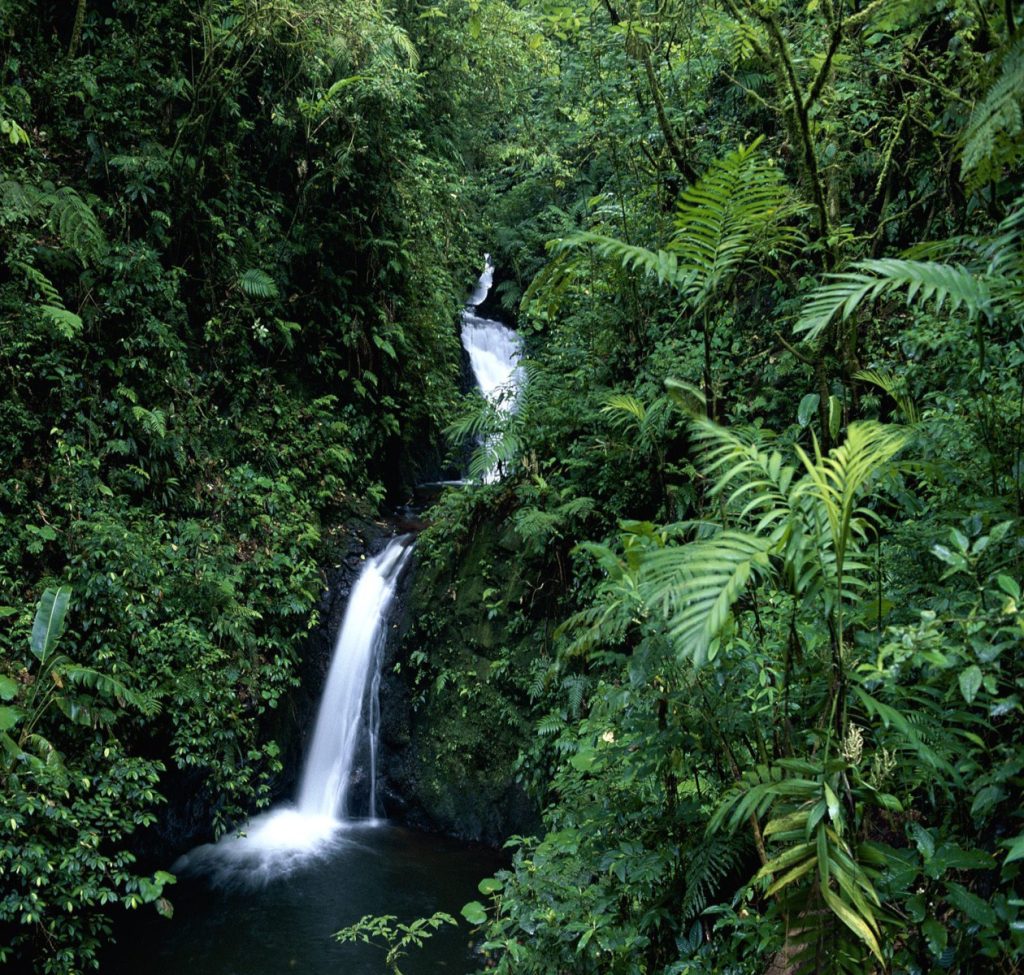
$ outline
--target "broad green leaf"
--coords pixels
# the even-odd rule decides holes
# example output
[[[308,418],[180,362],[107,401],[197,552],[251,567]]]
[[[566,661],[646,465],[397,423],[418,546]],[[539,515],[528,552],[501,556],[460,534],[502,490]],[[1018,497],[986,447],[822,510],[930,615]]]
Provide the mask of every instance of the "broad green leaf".
[[[583,747],[574,755],[569,760],[574,769],[580,772],[587,772],[594,765],[597,759],[597,752],[592,748]]]
[[[12,707],[0,707],[0,731],[7,731],[14,727],[21,719],[24,713],[20,708]]]
[[[813,418],[820,404],[820,395],[813,393],[805,395],[801,400],[797,413],[797,419],[799,424],[802,428],[806,428]]]
[[[495,893],[503,889],[504,884],[501,880],[492,877],[482,879],[478,885],[478,889],[481,894],[490,895]]]
[[[1001,841],[1001,845],[1008,848],[1009,852],[1004,859],[1003,863],[1009,863],[1017,860],[1024,859],[1024,831],[1012,839]]]
[[[949,901],[972,921],[987,927],[997,924],[997,916],[992,907],[984,900],[966,889],[963,885],[956,883],[946,883]]]
[[[921,930],[927,941],[930,951],[936,956],[940,956],[946,948],[948,934],[945,926],[933,918],[929,918],[922,923]]]
[[[470,901],[461,908],[461,914],[471,925],[480,925],[486,922],[487,917],[485,907],[478,901]]]
[[[828,784],[824,782],[824,787],[825,799],[827,804],[829,819],[834,822],[840,817],[840,802],[838,797]]]
[[[18,686],[17,682],[11,678],[5,675],[0,675],[0,700],[9,701],[13,699],[17,694]]]
[[[907,831],[911,838],[915,843],[923,859],[927,861],[935,854],[935,840],[931,833],[916,822],[912,822],[908,824]]]
[[[45,663],[51,654],[59,639],[62,632],[71,594],[71,588],[63,586],[57,589],[47,589],[39,601],[30,641],[30,648],[33,654],[41,663]]]
[[[834,395],[830,395],[828,405],[828,420],[830,436],[834,439],[838,437],[842,421],[842,402]]]
[[[983,675],[980,669],[977,665],[971,665],[960,673],[958,679],[960,689],[964,699],[968,705],[972,704],[982,684]]]
[[[1019,584],[1011,577],[1004,574],[999,574],[996,579],[997,584],[1001,590],[1013,599],[1017,601],[1021,600],[1021,590]]]

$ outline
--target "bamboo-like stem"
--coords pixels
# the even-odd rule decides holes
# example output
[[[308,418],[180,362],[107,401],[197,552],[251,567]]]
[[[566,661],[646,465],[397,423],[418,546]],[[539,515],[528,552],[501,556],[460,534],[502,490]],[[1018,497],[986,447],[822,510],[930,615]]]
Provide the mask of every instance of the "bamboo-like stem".
[[[78,0],[76,10],[75,18],[68,50],[68,58],[75,58],[80,44],[87,4],[87,0]]]

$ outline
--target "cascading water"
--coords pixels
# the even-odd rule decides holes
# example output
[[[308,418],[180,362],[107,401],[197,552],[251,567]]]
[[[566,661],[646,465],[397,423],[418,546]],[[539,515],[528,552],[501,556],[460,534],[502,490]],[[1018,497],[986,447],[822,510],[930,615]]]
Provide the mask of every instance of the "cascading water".
[[[376,815],[375,777],[380,669],[386,627],[400,575],[413,549],[410,535],[391,542],[378,556],[368,559],[352,590],[337,640],[296,802],[253,818],[240,832],[189,852],[170,868],[180,877],[174,892],[175,917],[171,923],[151,912],[131,912],[135,930],[103,961],[107,975],[133,975],[141,969],[155,975],[276,975],[285,970],[309,975],[376,975],[381,969],[376,946],[338,945],[328,933],[367,914],[419,915],[438,909],[454,914],[476,892],[478,880],[505,865],[498,853],[415,832],[371,818],[352,818],[354,812]],[[493,268],[488,261],[463,317],[463,340],[482,391],[499,399],[498,409],[513,410],[518,389],[519,341],[514,331],[472,313],[491,288]],[[442,928],[402,966],[411,975],[429,975],[474,967],[478,960],[468,955],[464,931]],[[365,768],[367,781],[351,789]],[[353,794],[369,795],[368,807]]]
[[[379,555],[368,561],[352,590],[334,651],[316,722],[312,743],[299,788],[297,810],[300,815],[315,817],[348,818],[352,813],[347,802],[350,782],[362,740],[366,739],[370,788],[369,816],[376,815],[375,763],[379,710],[377,699],[379,662],[388,609],[393,598],[400,573],[411,551],[409,535],[393,540]],[[367,703],[368,685],[371,692]]]
[[[411,535],[394,538],[379,555],[367,560],[352,589],[336,642],[295,807],[284,806],[252,819],[240,833],[223,837],[218,843],[201,846],[182,857],[172,869],[178,872],[204,872],[221,884],[261,882],[287,872],[333,845],[340,829],[352,814],[348,800],[350,783],[361,756],[365,758],[369,785],[369,817],[376,815],[376,744],[379,720],[377,693],[386,623],[401,572],[413,548]]]
[[[468,355],[475,380],[485,398],[502,413],[509,413],[515,410],[522,381],[522,369],[519,363],[521,356],[521,339],[514,330],[497,321],[476,315],[475,310],[486,298],[493,282],[493,266],[486,254],[485,268],[462,314],[461,341]],[[496,464],[483,478],[488,482],[496,481],[501,474]]]

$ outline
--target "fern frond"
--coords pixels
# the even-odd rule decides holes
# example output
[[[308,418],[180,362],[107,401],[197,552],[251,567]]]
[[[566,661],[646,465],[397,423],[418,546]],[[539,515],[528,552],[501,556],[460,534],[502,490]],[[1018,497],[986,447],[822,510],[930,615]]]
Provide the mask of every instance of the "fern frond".
[[[64,308],[64,302],[56,288],[46,275],[33,266],[24,262],[16,261],[11,266],[23,272],[31,285],[34,285],[38,292],[37,297],[45,304],[58,308]]]
[[[451,442],[457,444],[474,441],[494,433],[501,423],[502,417],[497,408],[477,390],[472,390],[467,399],[467,412],[454,420],[444,429],[445,436]]]
[[[579,717],[583,705],[585,693],[589,685],[589,681],[586,676],[578,674],[572,674],[563,679],[562,686],[567,693],[568,709],[569,714],[575,718]]]
[[[95,213],[76,191],[69,187],[62,187],[54,192],[47,201],[50,209],[48,223],[64,242],[72,248],[83,263],[91,263],[103,257],[109,246]]]
[[[0,203],[8,219],[14,216],[30,219],[40,215],[42,202],[45,194],[37,187],[14,180],[2,180],[0,184]]]
[[[87,667],[74,664],[70,664],[61,668],[61,674],[73,683],[89,688],[103,696],[125,702],[147,716],[154,716],[160,712],[159,702],[153,695],[137,692],[116,678]]]
[[[83,326],[82,319],[76,314],[62,307],[44,304],[38,307],[45,319],[51,323],[64,338],[71,338],[81,333]]]
[[[566,728],[566,715],[562,713],[551,713],[540,718],[537,723],[536,728],[537,734],[543,737],[550,737],[560,733]]]
[[[587,231],[579,231],[560,240],[554,248],[555,254],[589,245],[598,257],[617,262],[625,269],[631,271],[642,270],[656,277],[659,284],[667,284],[683,290],[692,282],[693,276],[681,273],[677,256],[668,250],[652,250],[641,246],[628,244],[615,238]]]
[[[740,267],[758,247],[785,249],[799,238],[794,230],[785,226],[785,218],[798,210],[780,172],[758,150],[760,139],[749,146],[742,146],[711,165],[698,181],[680,194],[674,219],[675,232],[665,248],[653,249],[624,242],[603,234],[582,230],[553,243],[552,250],[556,255],[587,246],[600,258],[616,262],[628,271],[642,271],[655,277],[660,285],[672,286],[698,306],[734,276]]]
[[[106,254],[109,246],[94,209],[71,187],[56,188],[48,182],[39,187],[6,179],[0,183],[0,201],[5,211],[12,212],[29,221],[41,221],[43,226],[63,241],[85,265],[94,262]]]
[[[702,843],[691,846],[685,854],[685,875],[687,882],[686,891],[679,909],[680,918],[685,922],[691,921],[704,911],[712,895],[719,889],[724,878],[741,863],[746,853],[746,845],[734,836],[711,836]]]
[[[469,463],[467,473],[470,480],[479,483],[494,483],[511,470],[513,464],[522,453],[522,442],[517,432],[507,429],[498,434],[488,436],[473,453]]]
[[[243,272],[238,279],[238,284],[242,291],[250,297],[260,299],[270,299],[278,297],[279,291],[275,281],[264,271],[257,268],[252,268]]]
[[[991,294],[985,279],[956,264],[884,258],[860,261],[853,265],[853,270],[829,276],[829,281],[812,292],[804,306],[795,328],[808,341],[813,341],[838,317],[845,320],[864,303],[894,291],[906,290],[907,303],[923,306],[932,301],[937,312],[948,301],[952,312],[963,306],[971,318],[991,312]]]

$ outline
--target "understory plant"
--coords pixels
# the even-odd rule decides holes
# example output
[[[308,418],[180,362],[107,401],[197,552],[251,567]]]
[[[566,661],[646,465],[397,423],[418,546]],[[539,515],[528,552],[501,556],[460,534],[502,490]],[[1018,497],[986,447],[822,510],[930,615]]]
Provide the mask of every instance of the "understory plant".
[[[927,556],[974,580],[966,594],[944,610],[897,611],[889,597],[880,530],[893,515],[892,502],[918,467],[900,456],[913,441],[913,429],[866,421],[850,424],[842,444],[825,454],[812,436],[810,451],[757,428],[727,429],[697,415],[690,420],[710,518],[670,525],[627,524],[616,546],[585,544],[602,574],[591,605],[566,623],[561,667],[571,673],[585,659],[589,673],[583,717],[563,708],[538,724],[541,735],[554,734],[555,767],[544,838],[519,842],[512,870],[498,876],[485,944],[508,970],[547,971],[551,956],[585,970],[700,972],[761,970],[770,953],[791,971],[976,970],[983,965],[1012,966],[1023,948],[1018,931],[1020,823],[1010,795],[1020,782],[1017,667],[1024,638],[1017,581],[1002,569],[1015,555],[1010,522],[976,526],[973,540],[957,528]]]

